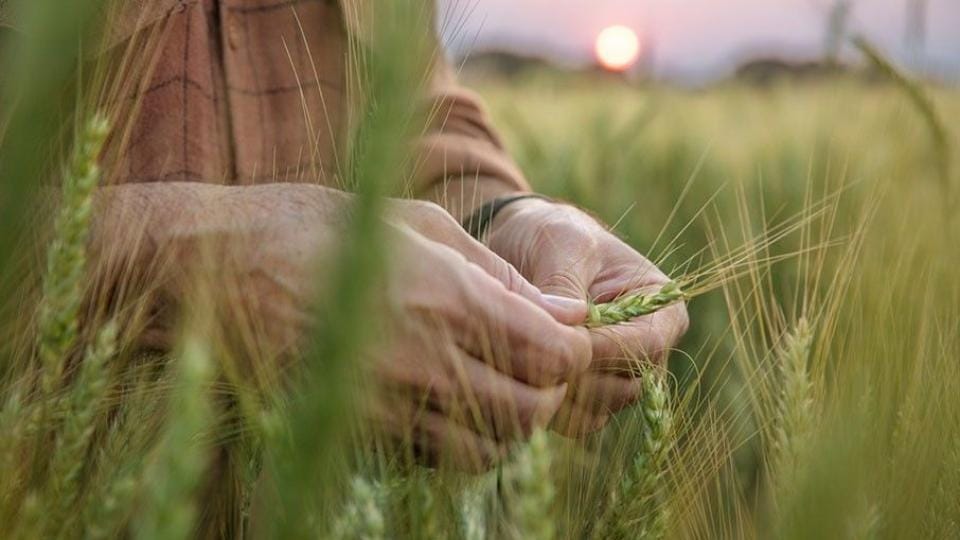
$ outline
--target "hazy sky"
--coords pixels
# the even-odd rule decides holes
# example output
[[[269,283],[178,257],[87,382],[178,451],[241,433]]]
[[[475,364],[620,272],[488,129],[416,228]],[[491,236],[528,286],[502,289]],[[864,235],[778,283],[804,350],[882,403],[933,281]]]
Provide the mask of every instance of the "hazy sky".
[[[448,46],[456,54],[485,49],[510,49],[575,62],[591,58],[594,39],[600,29],[613,24],[622,24],[635,28],[651,52],[656,72],[662,76],[694,80],[725,74],[744,56],[779,54],[802,58],[811,58],[822,52],[829,0],[439,0],[448,14],[446,26]],[[926,62],[934,71],[960,79],[960,0],[929,0],[929,18]],[[904,59],[905,0],[854,0],[851,27],[877,42],[893,55]]]

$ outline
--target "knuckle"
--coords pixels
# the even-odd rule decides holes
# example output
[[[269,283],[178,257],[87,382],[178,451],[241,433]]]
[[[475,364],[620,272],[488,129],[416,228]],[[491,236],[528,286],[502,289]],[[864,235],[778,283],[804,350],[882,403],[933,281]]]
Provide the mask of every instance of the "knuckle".
[[[452,216],[441,206],[431,201],[415,200],[407,200],[402,207],[406,221],[416,228],[424,227],[445,229],[451,222],[456,223]]]
[[[434,224],[443,226],[456,225],[456,222],[452,216],[442,207],[434,202],[426,201],[419,201],[417,211],[426,219]]]
[[[577,372],[577,363],[576,355],[573,350],[567,347],[558,347],[552,353],[550,357],[551,361],[546,364],[548,368],[546,375],[548,375],[551,381],[564,380],[568,379]]]
[[[576,275],[569,271],[562,270],[550,274],[540,281],[541,288],[551,291],[564,291],[577,297],[581,297],[586,298],[587,294]]]
[[[520,292],[525,288],[526,282],[516,269],[502,259],[496,258],[494,264],[497,273],[500,277],[500,280],[509,292]]]
[[[576,329],[563,328],[564,333],[569,335],[559,349],[557,355],[559,366],[563,368],[563,373],[559,375],[565,379],[578,375],[587,369],[592,359],[592,350],[590,341],[588,335],[579,333]]]

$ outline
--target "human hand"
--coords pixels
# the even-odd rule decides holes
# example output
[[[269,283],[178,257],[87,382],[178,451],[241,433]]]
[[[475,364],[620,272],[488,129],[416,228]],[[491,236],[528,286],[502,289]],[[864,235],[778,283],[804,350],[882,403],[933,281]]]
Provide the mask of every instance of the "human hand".
[[[535,427],[546,425],[564,401],[568,381],[589,365],[591,350],[588,331],[571,325],[583,317],[585,302],[551,302],[519,275],[515,269],[465,233],[445,211],[429,203],[410,202],[392,206],[388,220],[398,225],[391,232],[391,246],[397,253],[386,291],[392,307],[388,323],[389,344],[371,368],[386,390],[371,408],[375,419],[392,436],[412,444],[421,456],[433,464],[447,461],[458,468],[475,471],[485,469],[505,454],[509,441],[526,439]]]
[[[607,230],[590,216],[574,207],[536,199],[527,199],[511,204],[500,213],[491,225],[488,243],[492,250],[517,267],[525,278],[546,294],[596,302],[607,302],[625,294],[655,291],[670,281],[655,265]],[[555,428],[568,435],[581,435],[601,429],[613,414],[632,404],[640,397],[641,383],[636,377],[636,361],[641,360],[659,363],[688,328],[688,320],[685,306],[678,302],[656,313],[621,324],[590,329],[593,361],[589,370],[572,382],[567,398],[556,419]]]

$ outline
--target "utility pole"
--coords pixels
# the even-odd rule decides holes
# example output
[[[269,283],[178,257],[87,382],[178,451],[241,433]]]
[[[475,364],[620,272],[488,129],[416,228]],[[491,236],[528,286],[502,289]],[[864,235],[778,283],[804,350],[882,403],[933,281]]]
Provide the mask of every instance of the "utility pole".
[[[915,65],[922,64],[925,56],[925,51],[927,32],[927,26],[929,6],[929,0],[907,0],[906,26],[904,37],[904,42],[906,51],[911,62]]]
[[[829,10],[825,38],[824,57],[825,63],[832,66],[837,64],[841,53],[843,45],[847,36],[848,26],[853,4],[853,0],[836,0]]]

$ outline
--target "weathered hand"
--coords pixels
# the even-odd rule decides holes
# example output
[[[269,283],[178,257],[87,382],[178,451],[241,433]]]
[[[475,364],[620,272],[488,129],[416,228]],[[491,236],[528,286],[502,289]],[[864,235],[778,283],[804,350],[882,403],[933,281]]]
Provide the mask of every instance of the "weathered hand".
[[[412,443],[422,458],[431,463],[445,462],[465,470],[483,470],[504,455],[509,441],[526,438],[535,427],[548,424],[566,396],[567,382],[589,366],[591,349],[587,330],[561,324],[542,307],[545,303],[530,284],[505,269],[504,279],[497,279],[484,269],[501,265],[494,254],[481,249],[467,255],[417,233],[406,225],[391,231],[391,245],[396,253],[386,293],[391,308],[387,323],[388,343],[379,361],[369,364],[382,387],[371,413],[391,436]]]
[[[532,199],[517,202],[505,208],[492,224],[489,239],[490,248],[518,268],[524,277],[546,294],[605,303],[627,293],[657,290],[670,280],[656,266],[607,230],[587,214],[571,206]],[[651,315],[613,326],[591,329],[593,360],[590,370],[574,381],[555,424],[556,429],[571,436],[594,431],[604,426],[611,415],[635,402],[640,396],[641,386],[635,375],[637,361],[663,362],[666,353],[687,330],[688,320],[685,305],[679,303]]]

